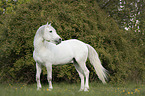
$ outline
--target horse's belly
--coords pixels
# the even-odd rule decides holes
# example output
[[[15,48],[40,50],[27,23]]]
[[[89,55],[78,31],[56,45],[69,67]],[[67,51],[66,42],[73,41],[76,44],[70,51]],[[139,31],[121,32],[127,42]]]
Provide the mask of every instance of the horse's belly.
[[[72,50],[67,48],[65,49],[64,49],[58,52],[56,52],[54,58],[55,56],[54,60],[55,58],[53,65],[64,64],[70,63],[73,59],[74,56]]]
[[[64,59],[65,58],[61,59],[57,62],[56,60],[54,64],[53,62],[53,65],[61,65],[66,64],[73,63],[72,59],[73,60],[72,58],[66,58]]]

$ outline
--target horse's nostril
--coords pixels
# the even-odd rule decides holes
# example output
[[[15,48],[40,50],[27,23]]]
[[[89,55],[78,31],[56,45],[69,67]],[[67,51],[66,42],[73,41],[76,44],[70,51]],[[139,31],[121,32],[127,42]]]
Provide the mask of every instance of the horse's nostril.
[[[62,41],[61,37],[60,39],[59,37],[59,41]]]

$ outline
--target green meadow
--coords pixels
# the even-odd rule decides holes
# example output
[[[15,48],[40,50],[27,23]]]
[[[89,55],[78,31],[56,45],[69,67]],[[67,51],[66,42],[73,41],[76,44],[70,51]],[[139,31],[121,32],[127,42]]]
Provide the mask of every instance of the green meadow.
[[[37,91],[36,88],[36,84],[32,84],[28,85],[24,84],[0,84],[0,95],[3,96],[145,96],[145,85],[143,84],[122,84],[124,85],[118,84],[108,84],[104,85],[100,83],[92,82],[94,83],[90,83],[90,88],[89,92],[78,92],[80,86],[79,83],[67,84],[69,83],[54,83],[53,86],[54,88],[51,92],[48,88],[48,86],[47,84],[43,85],[41,90]]]

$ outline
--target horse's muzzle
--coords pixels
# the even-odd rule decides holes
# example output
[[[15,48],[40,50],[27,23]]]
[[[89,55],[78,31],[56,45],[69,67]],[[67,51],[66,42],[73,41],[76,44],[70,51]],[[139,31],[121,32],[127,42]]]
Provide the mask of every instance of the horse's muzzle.
[[[57,39],[59,40],[55,40],[56,45],[57,44],[60,44],[62,40],[62,38]]]

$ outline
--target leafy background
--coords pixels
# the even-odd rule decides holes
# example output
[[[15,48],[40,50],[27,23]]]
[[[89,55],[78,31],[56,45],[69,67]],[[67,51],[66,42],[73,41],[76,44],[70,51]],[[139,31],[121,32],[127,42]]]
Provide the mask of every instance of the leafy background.
[[[39,27],[43,25],[47,22],[51,22],[53,27],[56,29],[58,34],[65,40],[73,38],[74,39],[78,39],[84,42],[89,44],[95,48],[98,53],[101,60],[102,64],[109,72],[109,82],[113,83],[117,82],[121,83],[134,82],[140,83],[145,81],[145,64],[144,60],[145,56],[145,43],[144,36],[142,33],[134,32],[131,30],[127,31],[123,29],[121,29],[114,19],[107,14],[104,10],[100,8],[96,0],[58,0],[60,1],[54,0],[33,0],[31,1],[27,0],[27,3],[21,3],[14,7],[14,10],[10,10],[9,13],[0,15],[0,76],[0,82],[16,82],[35,83],[35,62],[32,55],[33,51],[33,40],[36,32]],[[58,81],[77,82],[79,81],[79,77],[74,67],[71,63],[67,65],[59,66],[53,66],[53,81]],[[90,71],[90,81],[94,81],[98,80],[99,81],[92,66],[88,60],[87,66]],[[44,66],[41,78],[42,82],[46,82],[46,70]]]

